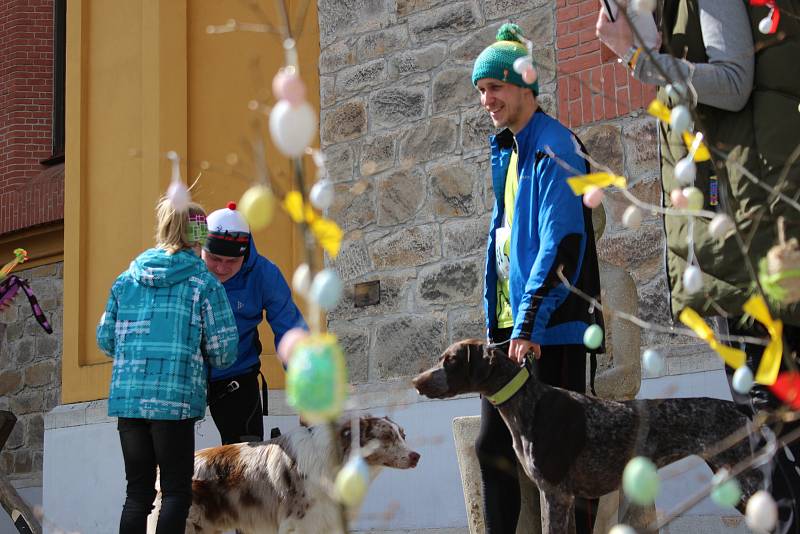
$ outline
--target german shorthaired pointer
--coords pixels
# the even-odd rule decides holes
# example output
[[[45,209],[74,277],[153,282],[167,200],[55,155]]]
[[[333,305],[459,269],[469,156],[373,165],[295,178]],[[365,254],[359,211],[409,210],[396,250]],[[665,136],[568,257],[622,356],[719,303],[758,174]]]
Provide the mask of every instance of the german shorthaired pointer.
[[[660,468],[688,455],[699,454],[749,423],[747,417],[737,410],[732,402],[709,398],[691,398],[616,402],[594,398],[546,385],[531,375],[525,382],[526,372],[510,359],[502,348],[488,345],[479,340],[466,340],[451,345],[442,355],[437,365],[414,378],[413,382],[419,393],[431,398],[445,398],[465,393],[480,393],[488,398],[496,396],[509,397],[508,384],[522,385],[509,399],[499,399],[497,406],[512,435],[515,452],[527,475],[537,484],[542,494],[542,533],[558,534],[571,532],[575,525],[569,520],[575,496],[597,498],[620,487],[623,469],[631,458],[638,455],[647,456]],[[713,457],[704,459],[714,472],[750,456],[752,447],[745,440]],[[742,512],[748,497],[761,487],[762,475],[759,470],[750,469],[737,477],[744,494],[738,507]]]

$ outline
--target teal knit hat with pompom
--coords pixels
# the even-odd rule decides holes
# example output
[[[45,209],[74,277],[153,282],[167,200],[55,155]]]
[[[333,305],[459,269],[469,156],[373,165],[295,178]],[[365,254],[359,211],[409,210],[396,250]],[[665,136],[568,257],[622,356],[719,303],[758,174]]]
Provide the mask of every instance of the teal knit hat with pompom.
[[[518,25],[511,23],[505,23],[499,29],[496,35],[497,41],[483,50],[475,61],[472,76],[472,83],[476,87],[478,80],[485,78],[493,78],[522,87],[531,89],[536,96],[539,92],[538,79],[531,84],[526,83],[520,74],[514,70],[513,65],[515,60],[528,54],[527,48],[522,41],[522,31]]]

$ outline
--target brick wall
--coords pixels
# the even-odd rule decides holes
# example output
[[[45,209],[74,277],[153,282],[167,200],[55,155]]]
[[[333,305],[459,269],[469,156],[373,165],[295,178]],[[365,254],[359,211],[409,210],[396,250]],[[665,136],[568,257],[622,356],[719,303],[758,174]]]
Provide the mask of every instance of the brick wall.
[[[646,105],[655,95],[655,88],[643,85],[631,77],[627,68],[618,62],[616,55],[595,37],[595,29],[598,13],[599,0],[558,0],[556,11],[556,54],[559,74],[558,89],[559,119],[572,128],[596,121],[607,120],[626,115]]]
[[[59,169],[48,169],[39,162],[51,156],[52,101],[53,91],[53,0],[0,0],[0,234],[40,224],[63,219],[63,172]]]

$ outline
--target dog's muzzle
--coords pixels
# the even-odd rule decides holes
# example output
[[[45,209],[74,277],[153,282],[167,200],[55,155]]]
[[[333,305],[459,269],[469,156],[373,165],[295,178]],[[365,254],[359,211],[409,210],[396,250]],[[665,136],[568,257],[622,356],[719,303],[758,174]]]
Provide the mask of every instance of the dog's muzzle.
[[[441,398],[447,396],[449,390],[447,380],[446,374],[442,368],[434,368],[419,374],[412,381],[413,385],[420,394],[430,398]]]

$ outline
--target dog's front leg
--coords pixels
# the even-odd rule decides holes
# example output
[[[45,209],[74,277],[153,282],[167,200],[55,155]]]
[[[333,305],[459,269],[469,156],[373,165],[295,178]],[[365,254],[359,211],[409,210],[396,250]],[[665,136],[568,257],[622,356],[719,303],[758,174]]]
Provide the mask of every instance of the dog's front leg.
[[[542,534],[575,534],[574,507],[574,496],[559,493],[540,491],[541,518],[542,526]]]

